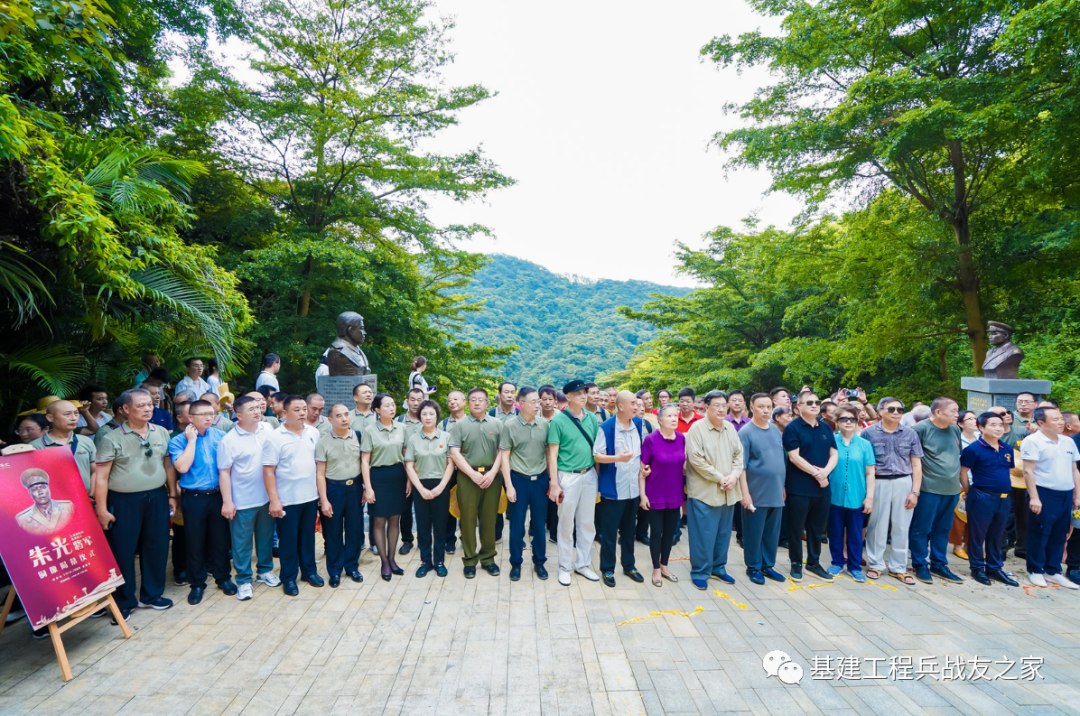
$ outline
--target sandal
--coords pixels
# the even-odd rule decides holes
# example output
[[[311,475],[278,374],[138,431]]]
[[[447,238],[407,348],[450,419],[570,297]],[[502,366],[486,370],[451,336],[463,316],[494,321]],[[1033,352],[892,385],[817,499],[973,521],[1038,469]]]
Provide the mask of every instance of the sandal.
[[[895,578],[907,585],[912,586],[915,584],[915,580],[913,576],[909,573],[896,573],[890,572],[890,576]]]
[[[871,580],[875,580],[879,579],[881,575],[880,571],[872,568],[865,570],[865,576]]]

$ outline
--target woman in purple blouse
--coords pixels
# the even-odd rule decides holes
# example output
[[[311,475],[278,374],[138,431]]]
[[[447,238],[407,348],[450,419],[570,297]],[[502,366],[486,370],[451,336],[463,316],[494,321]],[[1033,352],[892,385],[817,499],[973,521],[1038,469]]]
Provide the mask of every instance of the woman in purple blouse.
[[[662,587],[662,577],[674,582],[679,581],[667,568],[675,533],[677,529],[685,496],[684,484],[685,440],[684,435],[676,431],[679,418],[678,404],[668,403],[660,408],[658,414],[659,430],[647,435],[643,442],[641,455],[642,471],[640,481],[641,508],[648,511],[651,537],[650,550],[653,563],[652,584],[657,587]]]

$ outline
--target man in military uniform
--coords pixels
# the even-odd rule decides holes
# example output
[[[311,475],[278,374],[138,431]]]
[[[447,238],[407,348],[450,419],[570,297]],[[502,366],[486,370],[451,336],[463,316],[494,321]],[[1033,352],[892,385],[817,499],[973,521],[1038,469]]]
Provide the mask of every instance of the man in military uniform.
[[[74,512],[74,507],[72,501],[52,500],[48,474],[44,470],[37,468],[30,468],[21,475],[20,481],[35,503],[16,515],[16,522],[23,530],[36,535],[46,535],[63,528],[70,520]]]

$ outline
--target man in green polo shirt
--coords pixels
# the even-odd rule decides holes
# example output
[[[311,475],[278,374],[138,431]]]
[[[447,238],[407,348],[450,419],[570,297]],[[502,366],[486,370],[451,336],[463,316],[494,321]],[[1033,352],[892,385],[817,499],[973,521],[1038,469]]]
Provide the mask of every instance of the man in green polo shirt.
[[[371,407],[374,398],[374,394],[370,386],[365,383],[360,383],[354,387],[352,395],[355,404],[355,408],[351,412],[350,426],[352,430],[362,433],[367,426],[376,422],[377,417]]]
[[[567,408],[553,417],[548,430],[548,467],[550,479],[549,499],[558,504],[559,521],[557,542],[558,550],[559,584],[570,586],[572,571],[576,571],[590,581],[599,581],[599,577],[591,567],[591,549],[595,534],[594,518],[598,484],[593,455],[593,448],[599,428],[595,415],[586,410],[587,388],[585,381],[575,378],[565,385],[563,390],[568,402]]]
[[[517,395],[520,412],[504,421],[500,444],[502,455],[502,472],[508,500],[508,517],[510,524],[510,577],[513,582],[520,579],[523,555],[526,512],[531,512],[532,555],[534,570],[540,579],[547,579],[545,530],[548,501],[545,496],[549,483],[547,460],[548,421],[539,416],[540,400],[537,391],[527,386],[521,388]]]
[[[97,516],[103,528],[111,531],[111,546],[125,582],[118,590],[117,603],[125,619],[133,608],[169,609],[173,602],[163,596],[169,539],[169,518],[178,508],[178,492],[176,475],[168,453],[169,436],[165,429],[149,422],[153,414],[153,402],[149,392],[141,388],[125,391],[120,397],[128,412],[127,422],[106,435],[97,447],[96,460],[98,473],[95,482]],[[139,553],[142,582],[138,600],[135,592],[136,580],[135,557]]]
[[[46,409],[46,418],[50,425],[49,431],[29,444],[35,449],[42,449],[54,447],[70,450],[76,462],[88,494],[93,495],[91,464],[95,454],[95,445],[93,440],[86,436],[76,434],[79,418],[79,411],[73,403],[65,400],[58,400],[48,405]]]
[[[360,443],[356,432],[350,428],[351,412],[347,406],[339,403],[331,406],[329,423],[332,430],[321,438],[315,447],[316,477],[322,516],[324,545],[330,587],[338,588],[343,570],[356,583],[364,581],[358,566],[363,543],[363,483],[360,473]]]
[[[496,519],[504,480],[499,473],[501,458],[498,449],[502,427],[499,420],[487,414],[489,400],[485,389],[475,388],[468,393],[469,417],[453,424],[450,433],[450,448],[451,458],[457,467],[457,498],[460,514],[464,572],[466,578],[475,578],[477,561],[491,576],[497,576],[500,571],[494,560],[496,553]],[[476,548],[476,533],[478,520],[480,529],[480,552]]]

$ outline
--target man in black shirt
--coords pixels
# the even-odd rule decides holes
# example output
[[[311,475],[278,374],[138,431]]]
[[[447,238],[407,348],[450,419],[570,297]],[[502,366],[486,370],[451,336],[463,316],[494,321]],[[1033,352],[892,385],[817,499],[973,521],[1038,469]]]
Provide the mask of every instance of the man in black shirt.
[[[830,510],[829,476],[837,463],[838,455],[832,430],[819,420],[820,402],[814,391],[802,390],[797,399],[798,414],[783,431],[783,446],[788,455],[785,512],[792,581],[801,581],[803,569],[802,537],[806,533],[806,570],[824,580],[831,581],[832,577],[820,564],[821,535],[825,532]]]

